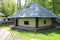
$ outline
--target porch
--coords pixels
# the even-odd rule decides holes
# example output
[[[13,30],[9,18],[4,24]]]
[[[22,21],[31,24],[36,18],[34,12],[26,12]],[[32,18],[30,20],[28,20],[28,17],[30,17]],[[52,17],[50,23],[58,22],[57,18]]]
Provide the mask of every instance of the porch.
[[[26,31],[31,31],[35,32],[43,30],[49,30],[55,28],[55,26],[51,26],[41,27],[36,28],[34,27],[27,27],[15,26],[11,26],[11,29],[23,30]]]

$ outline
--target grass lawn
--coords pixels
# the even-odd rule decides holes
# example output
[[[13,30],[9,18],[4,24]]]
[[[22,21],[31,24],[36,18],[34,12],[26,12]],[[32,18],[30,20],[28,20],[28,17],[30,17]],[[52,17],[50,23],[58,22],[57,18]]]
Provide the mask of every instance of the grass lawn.
[[[60,14],[57,15],[60,16]]]
[[[8,30],[13,34],[17,34],[16,35],[21,37],[34,39],[39,40],[60,40],[60,29],[48,30],[46,31],[34,32],[23,31],[19,30],[21,31],[15,30],[10,30],[12,29]],[[7,27],[2,27],[3,29],[7,29],[9,27],[5,28]]]

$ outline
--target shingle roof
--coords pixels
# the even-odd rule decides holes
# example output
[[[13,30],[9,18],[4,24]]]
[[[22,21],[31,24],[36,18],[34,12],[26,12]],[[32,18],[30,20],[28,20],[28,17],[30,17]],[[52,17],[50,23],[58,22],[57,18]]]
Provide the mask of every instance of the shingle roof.
[[[5,16],[1,11],[0,13],[0,17],[3,16]]]
[[[36,3],[33,3],[20,10],[16,13],[8,17],[9,18],[14,18],[27,17],[33,17],[46,18],[56,18],[57,16],[53,13],[42,6]]]

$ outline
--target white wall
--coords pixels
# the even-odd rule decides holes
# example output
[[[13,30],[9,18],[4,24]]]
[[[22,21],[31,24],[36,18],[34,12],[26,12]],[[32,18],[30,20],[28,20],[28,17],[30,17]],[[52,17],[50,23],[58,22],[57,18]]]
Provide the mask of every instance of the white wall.
[[[52,20],[50,19],[39,19],[38,22],[39,20],[38,25],[39,27],[48,26],[52,25]],[[46,24],[44,24],[44,20],[46,20]]]
[[[31,27],[36,27],[36,22],[35,18],[22,18],[20,19],[19,20],[18,26],[19,25],[20,26]],[[38,27],[41,27],[48,26],[52,25],[52,20],[50,19],[46,19],[42,18],[44,19],[40,18],[42,19],[38,19]],[[29,25],[24,25],[24,21],[29,21]],[[46,20],[46,24],[44,24],[44,20]]]
[[[21,26],[31,27],[35,27],[35,22],[36,24],[35,19],[36,18],[21,18],[20,20],[19,18],[19,22],[18,25]],[[24,21],[29,21],[29,25],[24,25]]]
[[[0,17],[0,21],[4,21],[4,17]]]

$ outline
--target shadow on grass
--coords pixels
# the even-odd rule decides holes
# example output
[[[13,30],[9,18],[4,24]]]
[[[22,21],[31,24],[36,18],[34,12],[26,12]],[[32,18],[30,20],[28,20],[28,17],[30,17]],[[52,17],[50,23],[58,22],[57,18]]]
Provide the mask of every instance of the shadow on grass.
[[[60,34],[60,29],[55,29],[51,30],[42,31],[39,33],[47,35],[52,33],[59,34]]]
[[[13,31],[18,32],[25,34],[27,33],[34,34],[42,34],[47,35],[52,33],[59,34],[60,34],[60,29],[55,29],[51,30],[45,30],[36,32],[32,32],[20,30],[9,30],[15,32]]]

